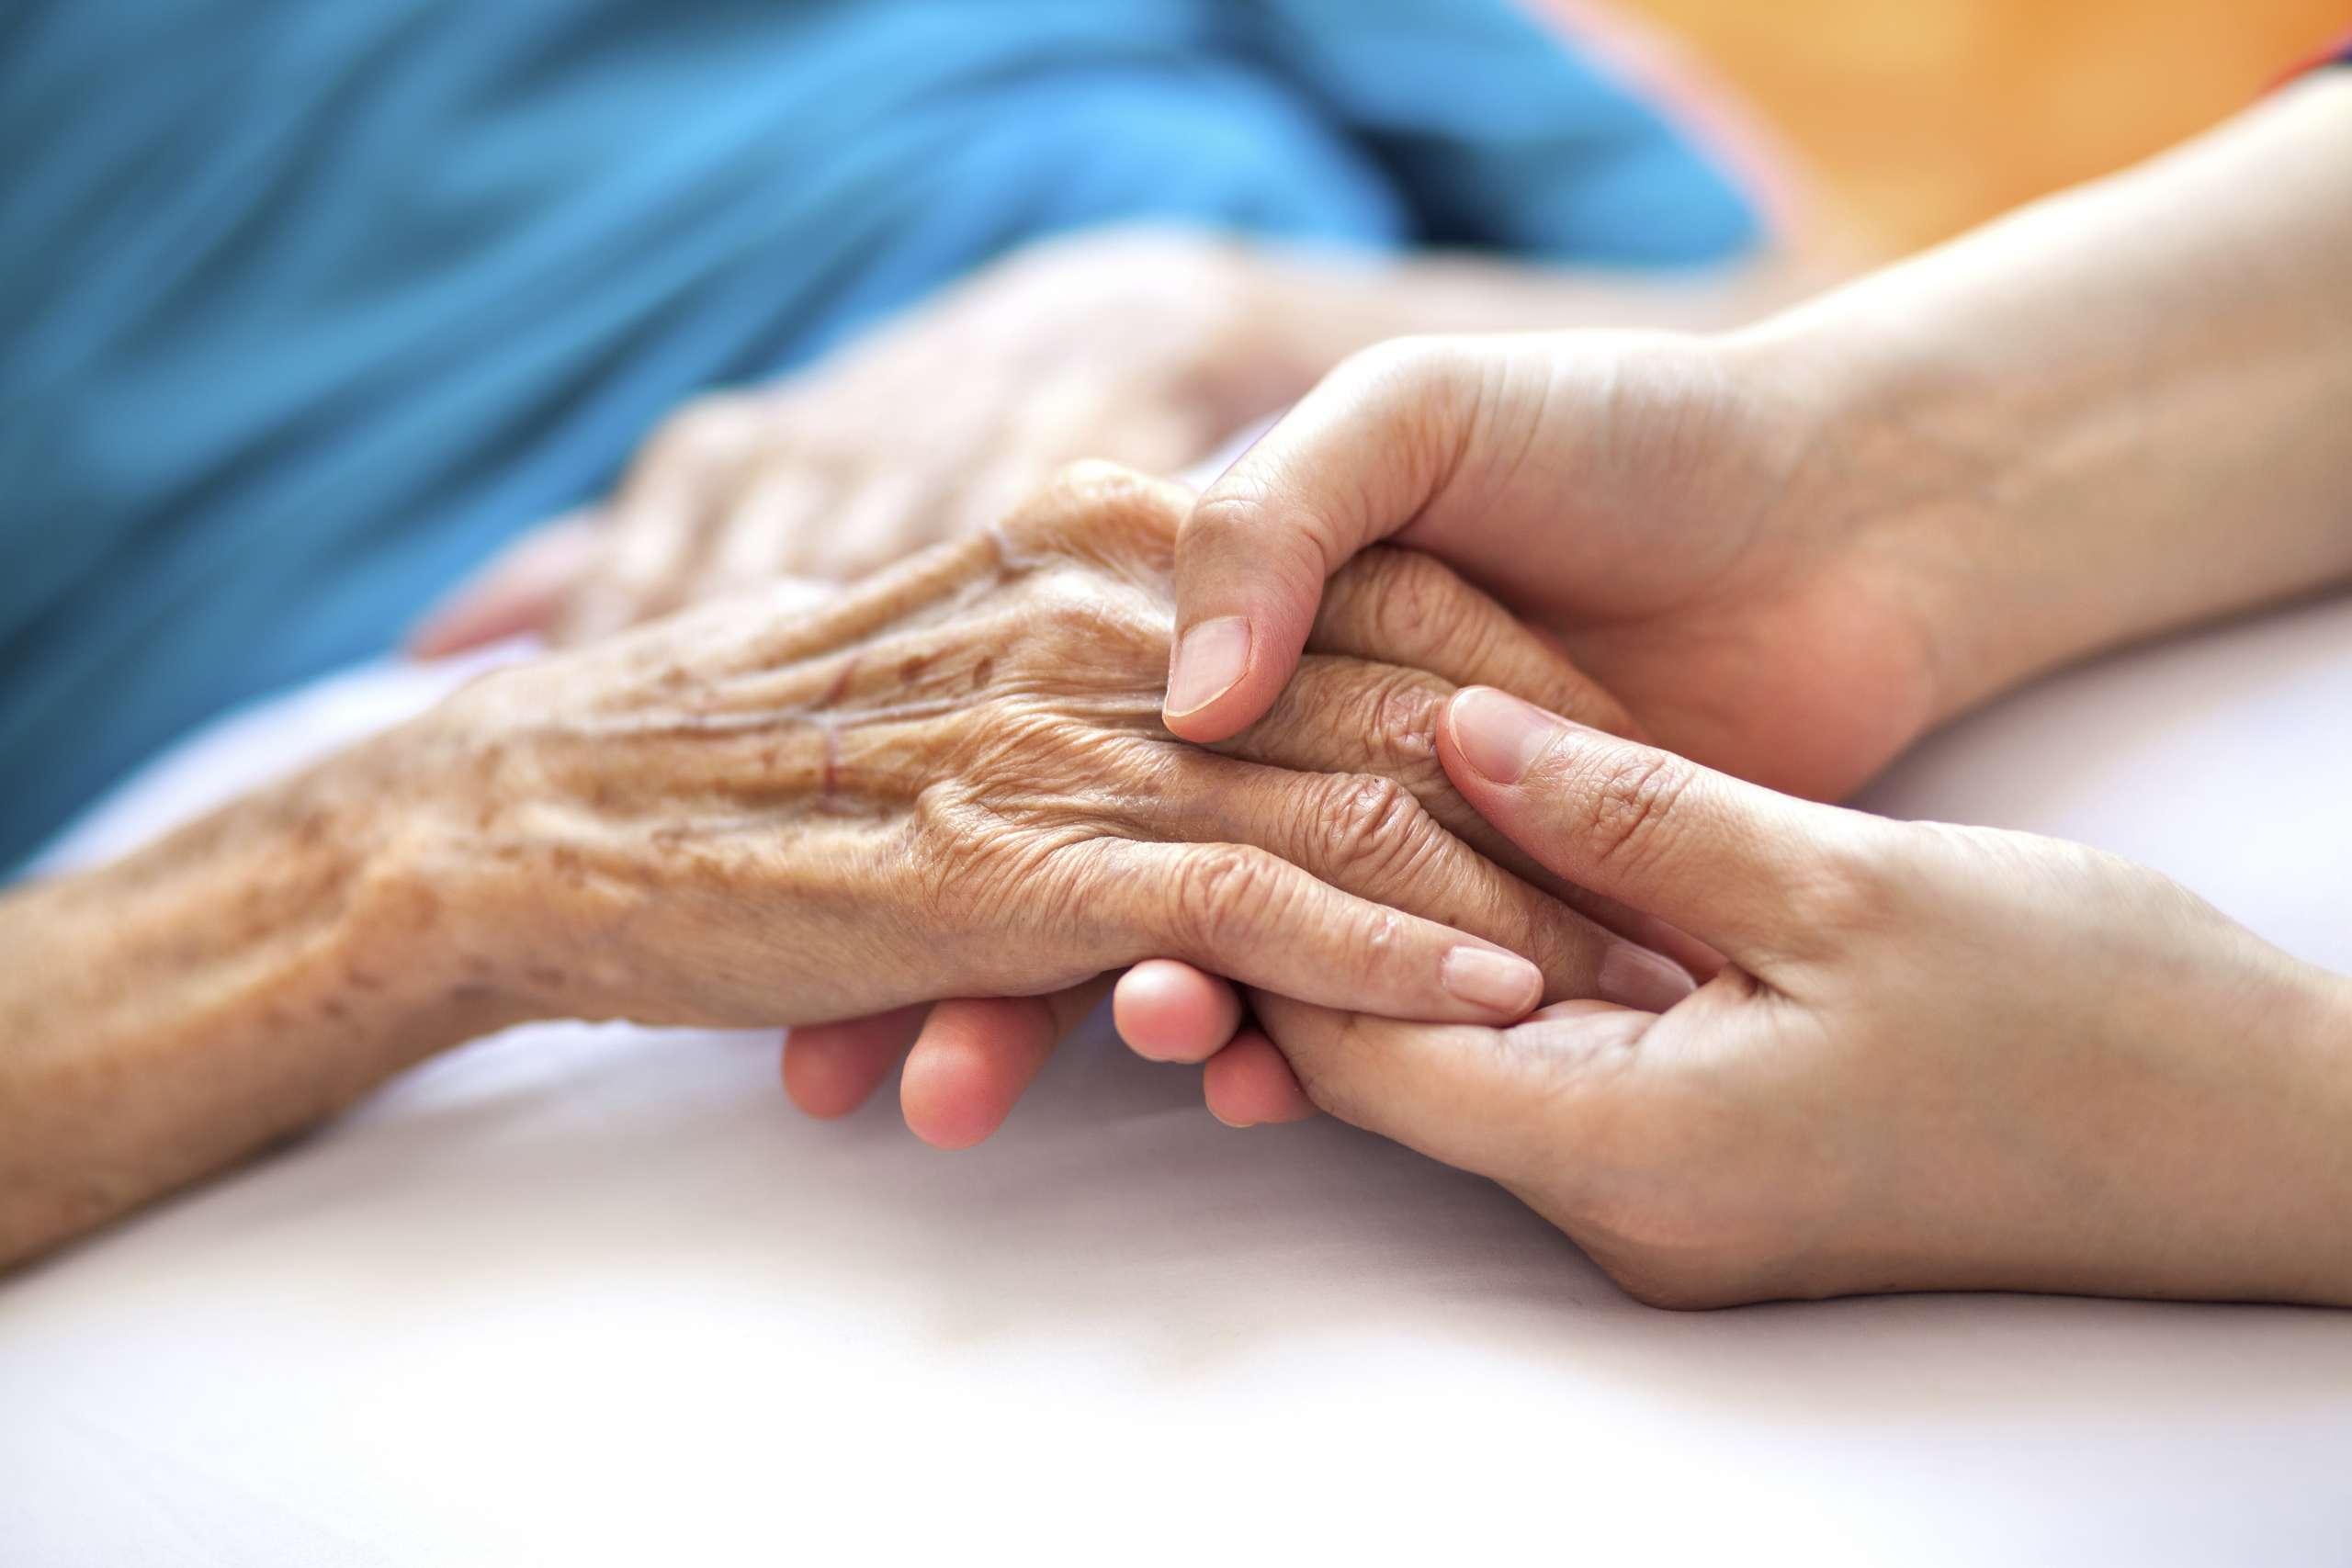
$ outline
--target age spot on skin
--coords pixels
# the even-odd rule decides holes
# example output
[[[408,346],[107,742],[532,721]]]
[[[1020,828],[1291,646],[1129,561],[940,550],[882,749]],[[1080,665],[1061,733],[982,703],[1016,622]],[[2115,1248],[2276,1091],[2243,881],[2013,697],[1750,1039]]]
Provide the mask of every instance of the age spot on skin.
[[[993,674],[994,660],[989,656],[983,656],[975,663],[970,688],[977,692],[988,686]]]

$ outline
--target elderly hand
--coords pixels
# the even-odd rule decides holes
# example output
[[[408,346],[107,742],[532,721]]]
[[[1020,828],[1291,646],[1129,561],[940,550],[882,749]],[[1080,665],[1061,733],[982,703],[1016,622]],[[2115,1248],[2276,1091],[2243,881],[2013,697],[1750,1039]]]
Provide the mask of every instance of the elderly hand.
[[[1202,233],[1114,230],[1024,248],[884,329],[767,388],[714,395],[684,406],[651,435],[609,503],[526,536],[431,616],[413,641],[429,657],[531,629],[573,643],[780,575],[849,581],[935,542],[973,533],[994,522],[1066,462],[1098,457],[1165,473],[1200,459],[1240,424],[1299,395],[1323,366],[1283,350],[1268,329],[1265,267],[1240,246]]]
[[[1295,700],[1216,754],[1172,740],[1159,726],[1173,535],[1190,492],[1099,468],[1073,475],[988,535],[922,558],[810,615],[760,598],[715,604],[606,643],[485,677],[424,721],[406,744],[442,786],[405,835],[410,864],[452,914],[469,984],[520,998],[524,1011],[717,1025],[800,1023],[882,1012],[926,998],[978,993],[1052,998],[1046,1010],[1082,1009],[1081,981],[1148,955],[1172,953],[1264,987],[1408,1017],[1500,1022],[1550,998],[1592,994],[1604,973],[1687,987],[1687,978],[1638,951],[1464,844],[1440,818],[1472,826],[1430,759],[1427,730],[1460,658],[1394,622],[1397,565],[1375,559],[1340,584]],[[1608,712],[1563,664],[1465,588],[1416,602],[1490,616],[1481,666],[1604,718]]]
[[[2024,834],[1894,822],[1793,799],[1576,725],[1488,690],[1454,696],[1438,730],[1442,761],[1467,801],[1553,871],[1683,925],[1720,947],[1728,962],[1692,996],[1660,1012],[1571,1000],[1506,1029],[1397,1023],[1260,994],[1257,1014],[1317,1103],[1348,1120],[1504,1183],[1645,1301],[1685,1306],[1897,1290],[1994,1289],[2352,1304],[2352,984],[2281,953],[2160,875],[2099,852]]]

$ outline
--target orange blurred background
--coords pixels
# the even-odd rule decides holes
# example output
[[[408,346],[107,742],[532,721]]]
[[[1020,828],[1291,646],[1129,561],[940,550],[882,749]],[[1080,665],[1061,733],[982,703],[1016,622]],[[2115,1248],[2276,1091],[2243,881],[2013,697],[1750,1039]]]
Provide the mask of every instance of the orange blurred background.
[[[2249,103],[2294,64],[2352,28],[2352,0],[2211,0],[2199,5],[2141,0],[1620,0],[1745,96],[1809,169],[1818,218],[1864,255],[1884,255],[1928,243],[2029,198],[2126,164],[2216,122]]]

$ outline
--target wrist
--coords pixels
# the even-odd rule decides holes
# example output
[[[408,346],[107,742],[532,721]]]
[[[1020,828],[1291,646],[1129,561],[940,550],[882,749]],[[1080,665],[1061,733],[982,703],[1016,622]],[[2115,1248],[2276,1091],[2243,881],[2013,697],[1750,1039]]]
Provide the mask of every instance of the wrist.
[[[1780,426],[1794,457],[1781,511],[1819,548],[1857,563],[1915,637],[1930,700],[1924,728],[1931,728],[2039,673],[2064,664],[2112,638],[2077,612],[2085,586],[2064,548],[2065,521],[2049,514],[2074,503],[2050,493],[2041,467],[2020,457],[2059,440],[2059,411],[2020,407],[1925,333],[1898,330],[1883,312],[1809,307],[1727,335],[1724,349]]]

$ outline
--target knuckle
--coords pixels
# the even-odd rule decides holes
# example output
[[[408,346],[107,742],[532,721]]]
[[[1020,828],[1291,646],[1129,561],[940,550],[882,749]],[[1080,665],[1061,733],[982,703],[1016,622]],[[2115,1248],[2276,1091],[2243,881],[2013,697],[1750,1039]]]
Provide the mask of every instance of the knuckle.
[[[1062,549],[1077,547],[1086,554],[1118,540],[1149,545],[1148,555],[1159,559],[1170,551],[1191,494],[1181,487],[1110,461],[1089,459],[1062,465],[1005,516],[1001,526],[1008,543],[1025,549]]]
[[[1593,863],[1636,874],[1656,857],[1679,827],[1680,801],[1691,779],[1687,765],[1668,755],[1647,750],[1613,756],[1594,766],[1571,796],[1577,804],[1569,827],[1578,837],[1585,856]]]
[[[1083,458],[1060,465],[1048,479],[1046,491],[1069,502],[1079,504],[1102,504],[1114,502],[1136,491],[1150,489],[1153,483],[1148,477],[1125,466],[1101,458]]]
[[[1193,502],[1182,516],[1178,536],[1180,553],[1271,579],[1291,592],[1319,592],[1338,550],[1331,520],[1319,506],[1289,507],[1282,504],[1287,486],[1279,476],[1254,471],[1247,457]]]
[[[1375,775],[1345,775],[1326,792],[1321,807],[1324,848],[1337,870],[1358,876],[1376,875],[1416,861],[1424,851],[1429,835],[1427,816],[1409,790],[1395,779]]]
[[[1429,557],[1391,547],[1380,547],[1365,551],[1351,568],[1366,575],[1363,589],[1369,600],[1372,629],[1381,648],[1414,649],[1449,644],[1472,608],[1463,583]]]
[[[1426,769],[1432,777],[1442,775],[1436,761],[1436,728],[1449,694],[1431,678],[1409,671],[1385,681],[1373,695],[1368,731],[1385,764],[1410,773]]]
[[[1267,486],[1253,477],[1238,473],[1221,479],[1194,504],[1182,528],[1185,542],[1245,542],[1260,531],[1270,497]]]
[[[1176,937],[1193,953],[1205,956],[1233,952],[1269,929],[1278,888],[1272,857],[1249,846],[1221,845],[1208,847],[1186,858],[1176,882],[1174,917]]]

